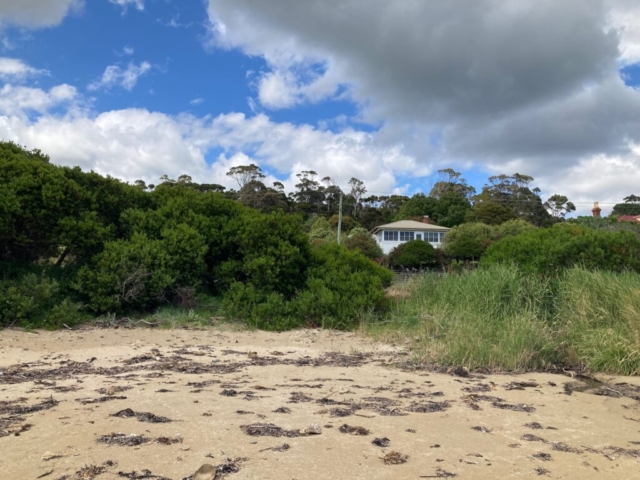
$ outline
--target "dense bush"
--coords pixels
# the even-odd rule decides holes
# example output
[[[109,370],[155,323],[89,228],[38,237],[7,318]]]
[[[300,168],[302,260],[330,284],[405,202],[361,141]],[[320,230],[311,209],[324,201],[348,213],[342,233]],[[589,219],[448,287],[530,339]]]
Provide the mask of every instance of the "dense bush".
[[[384,254],[381,248],[373,236],[365,229],[361,227],[357,227],[352,230],[344,241],[344,245],[350,250],[358,250],[366,257],[372,260],[377,260],[382,258]]]
[[[356,251],[351,251],[334,244],[327,244],[312,250],[307,280],[289,301],[283,294],[260,292],[253,284],[234,283],[226,295],[223,303],[225,311],[234,318],[246,320],[260,328],[271,330],[281,330],[303,325],[328,326],[335,328],[353,328],[363,312],[380,310],[386,306],[384,287],[389,285],[393,276],[391,272],[375,264]]]
[[[507,237],[489,247],[481,262],[484,265],[493,265],[499,263],[514,263],[527,272],[546,273],[554,272],[559,269],[579,265],[589,269],[599,269],[619,272],[629,270],[640,271],[640,237],[628,231],[613,232],[602,230],[596,230],[569,224],[557,224],[551,228],[530,230],[513,237]]]
[[[448,232],[444,239],[444,251],[446,255],[452,258],[464,260],[477,260],[482,256],[490,245],[499,240],[506,237],[518,235],[523,232],[535,229],[536,227],[524,220],[510,220],[498,225],[488,225],[484,223],[466,223],[453,228]]]
[[[80,320],[80,305],[67,298],[61,296],[59,283],[45,274],[26,273],[13,280],[0,280],[0,328],[4,326],[12,326],[18,324],[29,326],[36,326],[48,328],[60,328],[63,324],[72,325]]]
[[[434,247],[428,242],[421,240],[414,240],[399,245],[392,250],[388,257],[388,262],[390,266],[397,266],[407,268],[420,268],[434,263],[436,256]]]

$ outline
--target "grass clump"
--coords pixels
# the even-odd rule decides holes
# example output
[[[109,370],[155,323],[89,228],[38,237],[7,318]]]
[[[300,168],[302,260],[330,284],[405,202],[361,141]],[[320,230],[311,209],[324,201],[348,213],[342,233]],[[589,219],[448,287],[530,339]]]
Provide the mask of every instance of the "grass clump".
[[[583,365],[594,371],[631,375],[640,373],[640,275],[630,272],[617,274],[612,272],[590,271],[580,268],[575,268],[566,271],[558,283],[555,319],[558,330],[559,348],[568,364]]]
[[[516,266],[501,264],[479,269],[459,275],[428,275],[408,287],[408,299],[397,302],[384,322],[369,322],[366,327],[372,334],[386,340],[411,341],[418,356],[438,364],[516,371],[563,366],[617,374],[640,374],[640,274],[591,271],[576,267],[560,272],[555,276],[527,274]]]

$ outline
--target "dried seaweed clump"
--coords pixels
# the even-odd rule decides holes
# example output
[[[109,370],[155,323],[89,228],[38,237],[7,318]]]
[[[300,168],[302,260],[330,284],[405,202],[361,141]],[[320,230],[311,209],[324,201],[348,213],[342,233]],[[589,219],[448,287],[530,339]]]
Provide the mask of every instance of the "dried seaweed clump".
[[[256,423],[249,425],[244,425],[240,427],[244,433],[250,436],[252,436],[290,437],[288,438],[298,437],[302,435],[299,430],[287,430],[273,424]]]
[[[406,463],[408,459],[408,456],[397,452],[393,451],[386,454],[383,458],[384,463],[387,465],[396,465]]]
[[[426,402],[414,402],[409,405],[408,409],[410,412],[421,413],[428,413],[439,412],[444,411],[450,407],[450,403],[448,401],[438,402],[428,401]]]
[[[131,409],[124,409],[112,415],[113,417],[124,418],[137,418],[139,422],[158,423],[167,423],[172,421],[165,417],[155,415],[155,414],[147,412],[136,412]]]
[[[343,424],[339,429],[340,433],[345,433],[353,435],[362,436],[369,435],[370,433],[371,432],[367,429],[363,427],[357,426],[350,426],[346,424]]]
[[[99,437],[97,441],[100,443],[104,443],[109,445],[130,446],[138,446],[149,442],[152,440],[150,438],[140,435],[130,434],[132,435],[127,435],[123,433],[113,433]]]

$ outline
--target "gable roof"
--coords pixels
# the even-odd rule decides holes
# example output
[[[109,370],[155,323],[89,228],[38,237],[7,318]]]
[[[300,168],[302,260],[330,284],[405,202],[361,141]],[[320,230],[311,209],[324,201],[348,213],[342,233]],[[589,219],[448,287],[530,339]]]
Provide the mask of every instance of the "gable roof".
[[[622,215],[617,218],[618,223],[619,222],[640,222],[640,216],[628,215]]]
[[[403,220],[400,221],[378,226],[373,229],[371,233],[375,234],[376,233],[381,230],[391,230],[436,231],[442,232],[449,231],[450,228],[409,220]]]

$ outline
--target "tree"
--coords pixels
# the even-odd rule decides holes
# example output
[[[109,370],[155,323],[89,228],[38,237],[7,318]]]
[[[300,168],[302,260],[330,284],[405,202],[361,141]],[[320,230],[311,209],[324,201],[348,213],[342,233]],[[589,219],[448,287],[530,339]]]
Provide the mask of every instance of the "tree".
[[[465,198],[469,198],[475,194],[475,188],[471,186],[468,186],[466,180],[461,177],[461,173],[449,168],[437,171],[440,175],[440,180],[435,183],[429,194],[429,197],[439,199],[450,196],[459,196]]]
[[[516,212],[511,208],[505,205],[492,201],[481,201],[476,203],[472,209],[468,214],[466,218],[468,222],[480,222],[489,225],[499,225],[509,220],[515,219],[517,216]]]
[[[316,180],[317,172],[310,170],[306,171],[302,171],[296,175],[299,179],[299,183],[295,185],[297,190],[291,194],[292,198],[298,203],[297,208],[307,213],[314,212],[320,212],[322,208],[324,200],[324,187]]]
[[[358,250],[366,257],[372,260],[377,260],[383,258],[384,254],[381,248],[373,237],[368,231],[361,227],[357,227],[351,230],[344,242],[344,245],[350,250]]]
[[[349,180],[349,185],[351,186],[351,190],[349,195],[353,198],[354,202],[353,207],[353,217],[357,218],[362,199],[367,190],[364,183],[360,180],[354,177]]]
[[[389,264],[392,266],[397,266],[405,268],[421,268],[434,262],[436,254],[435,250],[431,244],[422,240],[414,240],[399,245],[391,251],[388,257]]]
[[[428,197],[423,193],[416,193],[407,201],[401,207],[396,217],[399,220],[405,219],[411,217],[420,217],[427,216],[432,217],[438,203],[438,200],[434,198]]]
[[[507,175],[503,174],[489,177],[489,183],[483,187],[482,192],[474,198],[474,205],[486,201],[490,201],[512,209],[518,218],[522,218],[538,226],[548,225],[552,223],[552,217],[545,208],[539,196],[540,190],[537,188],[531,188],[531,184],[533,177],[526,175],[516,173],[512,175]]]
[[[611,215],[614,217],[617,217],[623,215],[631,215],[633,216],[640,215],[640,197],[633,195],[629,195],[623,199],[624,203],[617,204],[613,207]]]
[[[228,176],[235,179],[239,186],[239,189],[241,189],[250,182],[260,180],[266,177],[264,176],[260,167],[254,164],[233,167],[225,174]]]
[[[260,181],[255,180],[246,184],[238,193],[238,200],[246,206],[265,212],[270,212],[280,209],[284,210],[288,206],[286,197],[284,193],[267,187]]]
[[[575,211],[576,209],[575,205],[571,202],[569,202],[567,197],[559,194],[554,194],[544,203],[544,207],[549,211],[554,218],[559,220],[564,218],[566,214]]]

